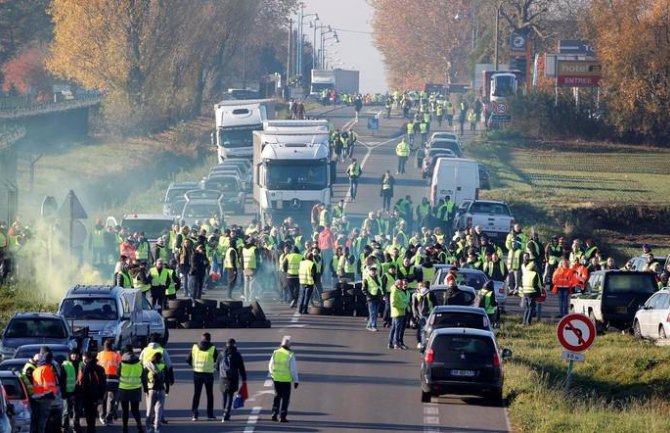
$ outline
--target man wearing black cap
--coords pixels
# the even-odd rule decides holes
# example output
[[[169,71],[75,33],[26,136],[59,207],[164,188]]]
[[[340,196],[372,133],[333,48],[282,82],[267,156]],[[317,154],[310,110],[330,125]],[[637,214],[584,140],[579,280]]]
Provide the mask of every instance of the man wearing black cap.
[[[232,338],[228,340],[226,348],[224,352],[219,353],[216,363],[216,367],[219,371],[220,383],[220,389],[222,394],[223,408],[223,422],[229,421],[231,412],[234,395],[240,387],[240,377],[244,386],[247,380],[247,376],[243,358],[237,349],[235,339]]]
[[[272,421],[288,422],[287,415],[291,391],[291,383],[293,383],[294,388],[297,389],[299,385],[299,380],[296,362],[294,353],[290,350],[291,342],[290,336],[284,336],[281,343],[280,347],[274,351],[269,363],[269,369],[274,385],[275,394],[272,409]]]

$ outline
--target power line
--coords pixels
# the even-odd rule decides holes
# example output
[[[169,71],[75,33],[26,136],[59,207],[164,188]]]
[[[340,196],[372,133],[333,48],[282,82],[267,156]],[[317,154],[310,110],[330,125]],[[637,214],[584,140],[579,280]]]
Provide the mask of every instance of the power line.
[[[333,30],[336,30],[342,32],[349,33],[368,34],[373,34],[373,32],[367,31],[354,30],[338,28],[333,28]]]

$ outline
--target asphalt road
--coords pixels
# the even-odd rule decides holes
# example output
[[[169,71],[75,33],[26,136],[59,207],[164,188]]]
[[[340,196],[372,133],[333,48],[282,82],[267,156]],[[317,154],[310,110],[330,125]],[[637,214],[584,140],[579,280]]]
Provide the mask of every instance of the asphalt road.
[[[427,405],[420,402],[419,372],[420,355],[416,349],[404,351],[387,349],[388,332],[366,332],[364,319],[359,317],[301,316],[268,297],[260,302],[272,324],[271,329],[211,329],[213,340],[221,350],[228,338],[235,338],[245,359],[249,375],[250,398],[243,409],[234,410],[231,422],[221,423],[221,396],[215,384],[215,407],[218,421],[203,421],[205,404],[203,395],[200,405],[200,422],[191,422],[192,374],[185,360],[192,344],[198,341],[202,330],[172,330],[168,349],[176,368],[177,381],[168,398],[166,416],[170,423],[161,430],[178,433],[192,432],[194,428],[201,432],[367,432],[384,431],[407,432],[495,432],[510,431],[505,408],[493,406],[478,398],[440,398]],[[369,210],[381,206],[378,181],[383,171],[388,167],[395,169],[394,147],[401,128],[401,119],[381,120],[380,129],[373,134],[367,130],[367,120],[362,116],[359,123],[354,125],[360,141],[355,153],[364,166],[357,201],[347,204],[347,209],[356,224]],[[270,419],[272,396],[271,382],[267,380],[267,362],[284,335],[291,335],[294,344],[301,380],[301,387],[293,392],[289,415],[290,424],[273,423]],[[396,196],[411,194],[415,202],[426,194],[427,188],[412,165],[407,176],[398,178]],[[343,108],[327,113],[337,128],[351,123],[354,111],[349,108]],[[339,164],[334,200],[345,197],[347,190],[344,173],[347,164]],[[416,345],[415,333],[408,329],[405,342],[411,347]],[[364,116],[376,114],[380,109],[363,109]],[[103,431],[120,431],[118,424],[111,427],[103,427]],[[220,292],[210,291],[207,297],[218,297]]]

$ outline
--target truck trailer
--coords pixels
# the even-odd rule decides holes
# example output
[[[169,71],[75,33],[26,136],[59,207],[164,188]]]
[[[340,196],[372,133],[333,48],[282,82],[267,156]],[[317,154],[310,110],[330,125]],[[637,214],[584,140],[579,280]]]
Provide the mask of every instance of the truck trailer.
[[[252,158],[253,131],[263,129],[263,122],[274,119],[275,112],[274,101],[270,99],[256,100],[225,100],[215,105],[215,119],[216,129],[212,136],[212,144],[216,144],[218,163],[228,158]]]
[[[310,93],[313,95],[318,95],[324,90],[330,91],[334,89],[339,93],[344,93],[355,94],[359,93],[359,70],[346,70],[340,69],[324,70],[312,69],[311,76],[311,89]]]

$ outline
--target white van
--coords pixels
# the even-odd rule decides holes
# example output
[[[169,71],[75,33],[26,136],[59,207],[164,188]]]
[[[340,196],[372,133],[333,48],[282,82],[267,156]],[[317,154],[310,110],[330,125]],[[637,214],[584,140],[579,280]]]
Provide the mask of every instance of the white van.
[[[431,206],[436,206],[442,198],[449,196],[457,208],[466,200],[474,200],[478,198],[480,185],[479,170],[479,166],[476,161],[467,159],[451,158],[439,158],[436,163],[433,172],[429,193]]]

